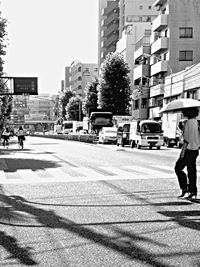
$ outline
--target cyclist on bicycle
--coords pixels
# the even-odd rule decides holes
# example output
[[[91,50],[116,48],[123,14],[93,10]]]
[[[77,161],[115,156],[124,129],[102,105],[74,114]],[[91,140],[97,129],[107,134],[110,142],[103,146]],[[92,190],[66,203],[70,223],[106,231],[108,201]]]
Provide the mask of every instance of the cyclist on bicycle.
[[[23,126],[20,126],[17,133],[18,139],[18,144],[22,146],[23,149],[23,142],[25,139],[25,133],[22,127]]]
[[[4,148],[6,145],[8,148],[9,144],[9,141],[10,133],[8,128],[5,128],[2,134],[3,144]]]

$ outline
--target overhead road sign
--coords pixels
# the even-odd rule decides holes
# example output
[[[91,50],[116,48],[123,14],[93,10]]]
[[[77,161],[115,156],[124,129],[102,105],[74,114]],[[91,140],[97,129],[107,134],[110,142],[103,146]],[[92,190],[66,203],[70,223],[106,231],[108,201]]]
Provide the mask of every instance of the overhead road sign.
[[[1,86],[0,95],[38,95],[38,78],[36,77],[0,77],[2,85],[4,85],[5,86]],[[7,84],[8,82],[9,80],[9,85]]]

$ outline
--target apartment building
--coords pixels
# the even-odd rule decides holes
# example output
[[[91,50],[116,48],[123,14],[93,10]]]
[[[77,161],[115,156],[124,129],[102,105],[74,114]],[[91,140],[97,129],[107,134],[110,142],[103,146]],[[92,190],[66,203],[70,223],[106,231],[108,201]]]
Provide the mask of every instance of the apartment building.
[[[110,1],[106,0],[99,0],[99,25],[98,34],[99,32],[98,41],[98,68],[100,69],[101,64],[105,59],[108,53],[117,51],[116,50],[116,44],[119,39],[119,1],[117,0]]]
[[[134,89],[134,77],[133,79],[135,66],[134,57],[134,53],[136,48],[136,44],[138,40],[142,38],[146,32],[151,30],[151,25],[153,20],[157,17],[158,13],[155,7],[152,6],[155,0],[144,0],[140,1],[136,0],[120,0],[119,5],[120,10],[119,29],[119,40],[117,44],[117,52],[123,53],[124,57],[126,61],[129,65],[131,69],[130,76],[132,92]],[[134,111],[135,107],[133,105],[134,102],[132,102],[132,110],[133,116],[139,116],[136,114],[138,110]],[[142,118],[143,116],[144,108],[140,115]]]
[[[48,120],[56,120],[58,113],[58,95],[42,94],[41,94],[37,96],[30,96],[28,100],[27,98],[27,104],[29,112],[25,116],[25,121],[29,121]]]
[[[155,17],[158,13],[155,8],[155,7],[152,6],[155,1],[156,0],[120,0],[119,3],[120,12],[118,13],[120,14],[119,19],[119,39],[123,37],[122,36],[124,30],[127,26],[128,25],[136,23],[147,22],[151,22]],[[140,28],[136,29],[138,30],[137,34],[139,34]]]
[[[163,104],[163,99],[165,104],[179,96],[175,90],[172,90],[175,77],[174,73],[179,72],[192,65],[200,62],[200,33],[198,30],[198,26],[200,23],[200,2],[195,0],[158,0],[154,2],[153,6],[158,10],[159,14],[152,22],[152,26],[150,40],[148,44],[145,44],[146,48],[144,50],[144,44],[139,45],[134,54],[134,58],[142,66],[138,66],[141,70],[140,76],[147,76],[145,83],[150,87],[148,113],[147,117],[157,119],[161,118],[159,112]],[[141,97],[136,100],[136,109],[141,110],[142,99]],[[169,76],[169,83],[168,90],[164,85],[166,75]],[[141,95],[143,83],[141,78],[141,81],[139,90]],[[134,75],[134,83],[138,85],[137,77]],[[149,79],[148,76],[148,71],[149,73]],[[168,93],[165,92],[166,89]]]
[[[70,90],[76,94],[83,98],[85,97],[85,88],[88,82],[90,82],[96,77],[98,77],[98,65],[94,63],[83,63],[79,61],[73,61],[70,66],[69,69],[69,76],[69,81],[65,81],[65,84],[69,84],[68,90]]]

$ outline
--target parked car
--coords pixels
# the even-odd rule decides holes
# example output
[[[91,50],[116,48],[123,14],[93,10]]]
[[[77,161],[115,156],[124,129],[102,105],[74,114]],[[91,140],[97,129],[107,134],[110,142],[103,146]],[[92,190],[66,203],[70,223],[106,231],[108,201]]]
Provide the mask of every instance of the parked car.
[[[115,127],[104,127],[100,130],[99,135],[99,143],[112,143],[116,144],[117,140],[117,128]]]
[[[117,130],[117,146],[121,145],[123,147],[126,145],[130,145],[130,137],[129,139],[130,131],[130,123],[120,123]]]

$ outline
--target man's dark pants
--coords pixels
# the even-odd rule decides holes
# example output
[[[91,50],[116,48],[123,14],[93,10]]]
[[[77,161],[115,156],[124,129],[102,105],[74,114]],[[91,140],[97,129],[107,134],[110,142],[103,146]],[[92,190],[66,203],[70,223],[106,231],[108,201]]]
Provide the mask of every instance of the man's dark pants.
[[[178,159],[175,165],[175,172],[178,178],[179,184],[179,185],[182,190],[187,188],[189,186],[189,192],[197,193],[197,188],[196,183],[197,179],[196,160],[199,154],[199,150],[190,150],[186,149],[184,157]],[[188,175],[189,184],[188,186],[187,177],[187,176],[183,170],[186,166]]]

